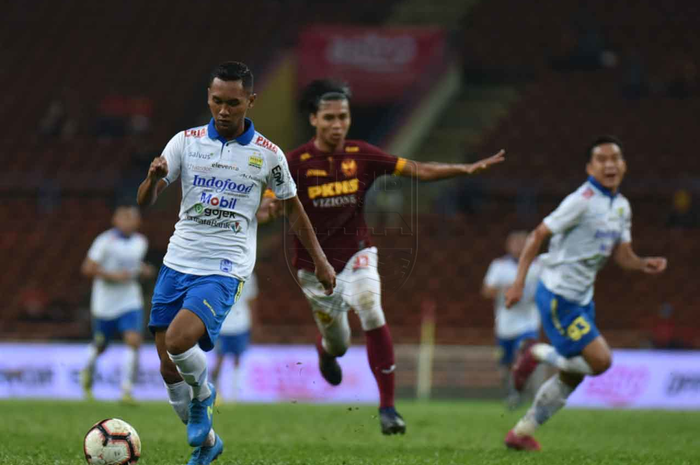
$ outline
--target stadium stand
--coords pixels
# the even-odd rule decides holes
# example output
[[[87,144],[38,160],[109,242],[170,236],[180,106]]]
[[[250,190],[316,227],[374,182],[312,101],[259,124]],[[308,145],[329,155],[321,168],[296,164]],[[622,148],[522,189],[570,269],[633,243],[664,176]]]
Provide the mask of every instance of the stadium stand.
[[[616,33],[616,25],[626,22],[626,8],[601,1],[586,2],[586,13],[565,2],[548,1],[535,3],[507,2],[508,15],[504,15],[504,1],[479,2],[461,26],[466,70],[506,70],[499,75],[516,77],[519,96],[504,119],[475,146],[466,146],[469,153],[486,153],[503,146],[509,149],[508,166],[484,175],[484,204],[474,213],[456,216],[421,216],[416,239],[394,233],[376,238],[385,261],[382,272],[394,276],[398,260],[392,250],[402,244],[404,254],[418,243],[416,264],[399,289],[394,279],[385,284],[384,305],[397,342],[417,342],[421,300],[432,299],[438,305],[437,338],[440,343],[491,344],[492,308],[478,293],[488,262],[501,251],[503,238],[514,226],[530,228],[583,179],[584,147],[595,133],[615,133],[625,141],[631,169],[624,188],[635,210],[634,237],[639,251],[668,254],[671,266],[666,276],[653,280],[606,269],[598,284],[599,324],[616,347],[644,345],[649,320],[663,303],[672,304],[689,345],[700,346],[700,332],[692,315],[700,305],[692,279],[698,248],[695,229],[668,230],[665,225],[672,195],[680,185],[693,190],[691,174],[700,172],[700,160],[692,155],[699,102],[697,76],[692,77],[692,60],[675,51],[700,40],[692,19],[700,8],[694,1],[637,2],[634,27],[642,31],[635,37]],[[70,308],[77,317],[90,286],[79,274],[79,265],[93,237],[109,225],[109,202],[122,193],[118,188],[132,178],[136,150],[145,145],[162,146],[168,138],[202,112],[201,86],[212,63],[234,56],[264,71],[270,49],[295,42],[292,32],[302,23],[345,21],[382,22],[375,2],[360,0],[346,8],[330,2],[286,2],[267,0],[251,3],[203,1],[191,10],[172,7],[173,2],[95,2],[79,15],[73,14],[84,2],[42,2],[42,9],[11,1],[0,22],[0,41],[16,44],[0,52],[7,69],[19,69],[21,73],[0,72],[0,84],[13,91],[4,94],[2,125],[10,137],[0,179],[0,252],[14,269],[0,278],[0,291],[12,296],[33,276],[52,301]],[[263,230],[258,272],[262,284],[259,342],[307,342],[316,334],[306,303],[287,272],[282,236]],[[595,70],[555,70],[556,59],[570,55],[580,41],[576,27],[584,19],[600,32],[607,65]],[[87,320],[51,322],[28,333],[15,302],[2,316],[2,333],[14,337],[80,337],[88,335]],[[164,252],[177,212],[177,195],[149,213],[143,228],[155,250]],[[632,97],[624,92],[630,60],[641,49],[649,83],[647,94]],[[533,184],[536,188],[535,214],[525,218],[516,213],[517,195]],[[143,44],[144,31],[154,24],[162,30],[157,43]],[[55,37],[51,51],[30,38],[39,33]],[[672,93],[673,85],[687,71],[686,94]],[[302,16],[300,3],[316,5],[314,17]],[[661,27],[661,18],[676,25],[673,31]],[[80,45],[88,40],[97,45],[87,50]],[[388,13],[391,1],[381,10]]]

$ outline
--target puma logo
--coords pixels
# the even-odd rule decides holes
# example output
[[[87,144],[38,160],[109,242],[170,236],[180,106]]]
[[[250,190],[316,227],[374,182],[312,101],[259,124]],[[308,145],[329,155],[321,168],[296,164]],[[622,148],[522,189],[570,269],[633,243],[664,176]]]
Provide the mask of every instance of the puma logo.
[[[387,369],[383,369],[380,371],[384,374],[390,374],[394,372],[396,367],[397,366],[393,365]]]
[[[203,300],[204,305],[208,307],[214,316],[216,317],[216,313],[212,306],[208,303],[206,299]]]

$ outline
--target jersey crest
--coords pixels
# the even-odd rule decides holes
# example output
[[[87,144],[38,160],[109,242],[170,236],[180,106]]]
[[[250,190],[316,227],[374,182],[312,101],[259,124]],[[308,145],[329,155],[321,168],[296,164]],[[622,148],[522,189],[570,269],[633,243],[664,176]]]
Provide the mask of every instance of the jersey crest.
[[[351,159],[346,159],[341,162],[341,169],[345,177],[350,177],[354,176],[357,172],[357,164],[355,160]]]

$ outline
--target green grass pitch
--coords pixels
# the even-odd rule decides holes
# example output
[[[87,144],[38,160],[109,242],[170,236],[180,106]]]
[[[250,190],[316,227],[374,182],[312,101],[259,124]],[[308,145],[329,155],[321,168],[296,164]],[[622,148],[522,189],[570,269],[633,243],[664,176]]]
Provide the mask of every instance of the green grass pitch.
[[[653,464],[683,465],[700,464],[700,412],[622,411],[563,410],[537,433],[544,451],[537,453],[520,453],[507,450],[501,445],[505,434],[524,411],[506,412],[500,404],[475,402],[438,402],[424,403],[402,402],[398,406],[408,425],[407,435],[400,437],[385,437],[380,434],[375,407],[368,406],[285,404],[269,405],[224,405],[218,408],[213,425],[225,442],[225,452],[214,464],[257,465],[399,465],[562,464],[590,465]],[[143,444],[141,465],[186,464],[191,449],[186,444],[185,429],[167,403],[145,403],[133,408],[111,403],[18,401],[0,401],[0,465],[73,465],[83,463],[82,440],[90,425],[104,418],[119,417],[131,423],[140,434]]]

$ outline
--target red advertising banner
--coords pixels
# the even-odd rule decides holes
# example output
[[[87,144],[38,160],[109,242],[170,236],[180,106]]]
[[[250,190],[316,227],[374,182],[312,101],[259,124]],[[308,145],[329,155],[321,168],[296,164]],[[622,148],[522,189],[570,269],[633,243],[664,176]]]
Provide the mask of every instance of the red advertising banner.
[[[434,28],[383,28],[318,26],[308,28],[301,33],[298,51],[298,82],[301,87],[315,79],[322,78],[333,78],[345,81],[352,87],[354,103],[383,104],[397,101],[410,87],[421,79],[423,73],[430,73],[430,67],[444,60],[445,52],[445,35],[442,30]]]

